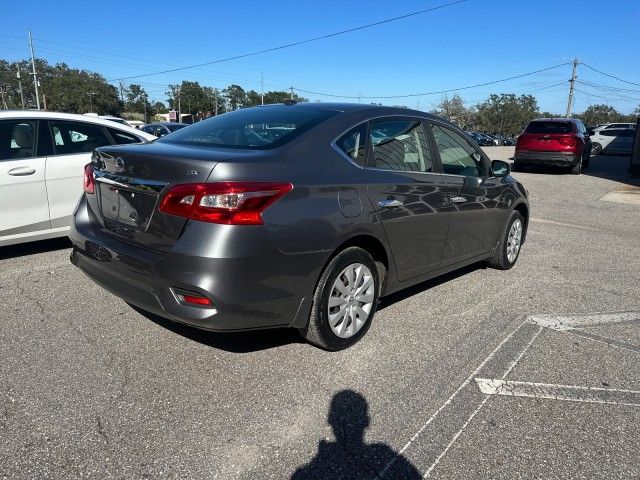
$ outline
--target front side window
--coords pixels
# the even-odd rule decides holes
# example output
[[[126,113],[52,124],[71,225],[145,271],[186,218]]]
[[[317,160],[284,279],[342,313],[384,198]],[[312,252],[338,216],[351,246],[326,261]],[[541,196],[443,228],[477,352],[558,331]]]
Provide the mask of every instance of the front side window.
[[[27,120],[19,120],[6,120],[0,121],[0,160],[7,160],[35,157],[36,122]]]
[[[113,143],[108,138],[102,127],[90,123],[52,120],[51,127],[54,140],[54,150],[56,155],[64,155],[91,152],[96,148]]]
[[[359,125],[361,126],[356,127],[345,134],[336,141],[336,146],[348,157],[355,163],[361,166],[364,166],[366,161],[366,124]]]
[[[369,136],[372,149],[372,160],[369,165],[374,168],[389,170],[416,172],[432,172],[432,162],[422,122],[418,120],[385,119],[371,121]]]
[[[440,157],[444,173],[451,174],[475,177],[480,177],[484,175],[484,166],[481,155],[462,136],[450,129],[437,125],[433,125],[432,130],[435,141]]]
[[[285,144],[327,119],[339,113],[335,111],[314,109],[309,106],[279,106],[271,106],[242,109],[216,116],[176,131],[166,138],[162,138],[159,142],[164,143],[202,146],[249,149],[265,149],[274,148]]]

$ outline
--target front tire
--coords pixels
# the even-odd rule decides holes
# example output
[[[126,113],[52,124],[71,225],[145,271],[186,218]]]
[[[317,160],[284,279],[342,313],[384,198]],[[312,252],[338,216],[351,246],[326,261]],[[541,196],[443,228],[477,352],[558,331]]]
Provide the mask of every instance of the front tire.
[[[593,143],[592,146],[591,151],[591,155],[595,156],[601,154],[603,149],[602,150],[602,146],[598,143]]]
[[[380,289],[380,279],[376,263],[368,252],[358,247],[349,247],[334,257],[326,267],[318,282],[314,295],[312,308],[308,324],[299,331],[307,341],[326,350],[335,351],[350,347],[362,338],[370,327],[377,305]]]
[[[512,268],[518,259],[522,243],[525,225],[525,221],[522,215],[517,211],[513,211],[506,228],[502,235],[500,242],[496,248],[494,255],[488,262],[491,267],[502,270],[507,270]]]

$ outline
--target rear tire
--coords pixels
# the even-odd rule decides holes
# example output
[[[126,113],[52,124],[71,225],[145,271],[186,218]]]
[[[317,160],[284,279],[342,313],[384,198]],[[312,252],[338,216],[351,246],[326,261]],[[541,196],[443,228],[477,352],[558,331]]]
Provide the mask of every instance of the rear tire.
[[[518,259],[524,235],[525,225],[525,221],[521,213],[514,210],[511,214],[509,221],[505,230],[502,235],[500,242],[497,246],[493,257],[488,261],[488,265],[493,268],[504,270],[510,269],[514,266]]]
[[[298,329],[305,339],[318,347],[331,351],[337,351],[350,347],[360,340],[368,331],[375,313],[380,291],[380,277],[377,265],[369,253],[359,247],[349,247],[335,256],[326,267],[316,286],[309,321],[306,327]]]
[[[598,143],[593,143],[592,146],[591,151],[591,155],[595,155],[594,156],[598,155],[602,153],[602,146]]]
[[[580,160],[576,165],[571,168],[571,174],[576,175],[580,175],[582,170],[582,167],[583,163],[581,158]]]

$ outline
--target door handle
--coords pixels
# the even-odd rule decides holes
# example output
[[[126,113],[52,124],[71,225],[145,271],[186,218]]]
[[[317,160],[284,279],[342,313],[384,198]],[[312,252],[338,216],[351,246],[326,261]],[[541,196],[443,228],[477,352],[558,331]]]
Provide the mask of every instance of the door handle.
[[[451,202],[456,203],[462,203],[467,202],[467,199],[465,197],[457,196],[452,196],[454,197],[450,197]]]
[[[34,174],[36,170],[30,167],[22,166],[24,167],[17,167],[12,169],[8,171],[8,174],[14,176],[26,176]]]
[[[384,208],[400,207],[404,205],[401,201],[394,199],[384,199],[378,201],[378,206]]]

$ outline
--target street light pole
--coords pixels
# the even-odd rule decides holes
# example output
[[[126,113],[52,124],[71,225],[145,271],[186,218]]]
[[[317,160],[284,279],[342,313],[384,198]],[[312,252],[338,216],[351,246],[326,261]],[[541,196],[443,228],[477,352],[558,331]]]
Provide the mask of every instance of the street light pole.
[[[24,111],[25,106],[24,101],[23,91],[21,82],[21,78],[19,64],[17,64],[17,75],[19,90],[21,101],[21,107]]]

